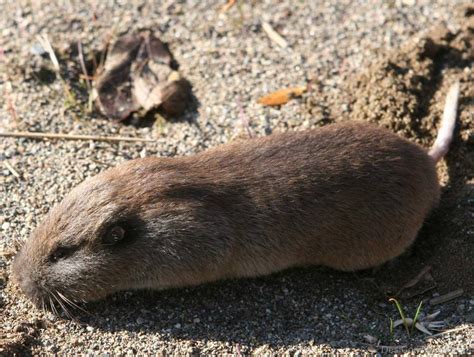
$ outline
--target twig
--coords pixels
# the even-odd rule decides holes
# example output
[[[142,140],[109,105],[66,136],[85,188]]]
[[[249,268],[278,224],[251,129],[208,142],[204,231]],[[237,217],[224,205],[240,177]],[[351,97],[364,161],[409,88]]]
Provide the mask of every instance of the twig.
[[[93,140],[98,141],[121,142],[155,142],[154,139],[139,138],[127,137],[105,136],[83,135],[75,135],[65,134],[49,133],[27,132],[0,132],[0,137],[13,137],[20,138],[43,139],[55,139],[78,140]]]
[[[396,296],[400,296],[401,292],[406,289],[415,286],[433,267],[429,266],[430,265],[426,266],[417,274],[417,276],[412,279],[400,288],[396,295]]]
[[[21,176],[8,161],[4,161],[4,164],[9,171],[18,179],[19,179],[23,178]]]
[[[430,291],[436,288],[436,285],[432,285],[434,286],[430,286],[424,289],[410,295],[411,294],[408,294],[404,295],[404,298],[407,299],[412,299],[416,297],[421,296]],[[425,301],[426,303],[426,300]]]
[[[236,1],[237,0],[228,0],[226,4],[221,7],[220,13],[222,13],[226,12],[235,5]]]
[[[94,64],[94,76],[96,77],[100,75],[104,69],[105,65],[105,62],[108,54],[109,48],[117,30],[116,26],[114,26],[109,32],[106,36],[105,40],[103,42],[103,46],[104,50],[100,53],[99,65],[96,62],[95,56],[93,56]]]
[[[287,48],[288,44],[286,40],[279,34],[273,29],[269,23],[262,20],[262,27],[263,29],[271,40],[278,44],[279,46],[283,48]]]
[[[368,343],[362,342],[356,342],[358,343],[365,346],[372,347],[376,349],[381,349],[388,352],[399,351],[403,350],[407,348],[407,345],[399,345],[401,346],[393,345],[384,345],[376,344],[376,345]]]
[[[433,298],[429,301],[430,305],[435,305],[439,304],[444,303],[457,298],[463,295],[464,291],[463,289],[458,289],[456,290],[441,296]]]
[[[90,78],[87,71],[86,64],[85,66],[83,51],[81,42],[79,41],[77,44],[78,52],[81,68],[83,72],[87,87],[89,92],[92,90],[91,83],[90,85],[89,78]]]
[[[109,163],[108,163],[100,161],[101,160],[91,159],[91,161],[95,163],[100,165],[110,167],[114,165]]]
[[[473,326],[464,326],[456,328],[455,328],[443,331],[439,333],[431,335],[425,338],[428,339],[441,336],[442,335],[448,334],[452,332],[455,332],[467,329],[468,328]]]

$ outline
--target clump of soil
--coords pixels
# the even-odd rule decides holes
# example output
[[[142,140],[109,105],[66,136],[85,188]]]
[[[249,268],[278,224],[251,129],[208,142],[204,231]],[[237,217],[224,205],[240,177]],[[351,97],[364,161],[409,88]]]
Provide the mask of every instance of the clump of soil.
[[[471,71],[462,71],[472,65],[474,58],[472,16],[467,9],[463,28],[455,33],[451,32],[445,27],[438,27],[425,37],[415,38],[399,50],[390,52],[374,62],[368,69],[347,82],[346,91],[351,110],[348,120],[367,120],[384,126],[406,137],[413,138],[422,143],[426,144],[436,136],[436,128],[442,103],[438,104],[434,114],[430,107],[433,97],[439,89],[445,92],[443,84],[452,82],[459,78],[463,84],[463,97],[467,97],[468,84],[472,75]]]

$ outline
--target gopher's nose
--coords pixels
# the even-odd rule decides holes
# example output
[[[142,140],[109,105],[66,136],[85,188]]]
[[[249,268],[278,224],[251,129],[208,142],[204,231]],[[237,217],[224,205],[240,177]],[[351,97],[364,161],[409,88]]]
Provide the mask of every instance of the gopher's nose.
[[[19,252],[18,252],[13,261],[12,266],[12,277],[15,282],[19,285],[21,286],[23,280],[24,280],[22,272],[22,268],[23,264],[22,259],[22,255],[21,251]]]
[[[12,265],[13,279],[20,287],[23,292],[33,303],[38,304],[39,302],[38,296],[39,292],[37,285],[31,275],[27,266],[22,257],[21,251],[15,258]]]

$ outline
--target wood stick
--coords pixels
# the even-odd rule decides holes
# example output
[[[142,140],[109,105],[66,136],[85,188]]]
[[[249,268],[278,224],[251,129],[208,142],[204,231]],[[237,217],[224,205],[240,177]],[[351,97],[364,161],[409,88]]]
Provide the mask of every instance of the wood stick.
[[[269,38],[276,43],[281,47],[284,48],[288,47],[288,44],[284,38],[273,29],[269,23],[262,20],[261,24],[263,29],[266,33]]]
[[[458,289],[456,290],[451,292],[444,295],[437,297],[433,298],[428,302],[432,305],[435,305],[447,302],[459,297],[463,295],[464,291],[463,289]]]
[[[423,268],[417,276],[408,282],[403,286],[400,289],[397,293],[396,296],[400,296],[403,290],[414,286],[429,272],[432,268],[432,267],[428,265]]]
[[[8,161],[5,161],[3,162],[6,167],[17,179],[21,179],[21,176],[15,169]]]
[[[440,332],[441,333],[434,334],[430,336],[426,337],[426,339],[429,339],[437,337],[454,332],[455,332],[459,331],[464,330],[471,327],[472,326],[462,326],[460,327],[451,329]]]
[[[403,350],[407,348],[407,345],[398,345],[400,346],[394,345],[387,345],[373,344],[361,342],[356,342],[358,343],[365,346],[372,347],[376,350],[378,349],[382,349],[385,352],[398,351]]]
[[[88,72],[85,64],[83,52],[82,47],[82,45],[80,41],[77,44],[78,51],[80,62],[81,68],[83,72],[86,83],[88,90],[89,94],[92,90],[92,87],[90,81],[91,80],[88,74]]]
[[[228,0],[226,4],[222,6],[220,12],[223,13],[227,11],[232,7],[235,5],[236,1],[237,0]]]
[[[83,135],[75,135],[65,134],[51,133],[29,132],[0,132],[0,137],[30,138],[31,139],[55,139],[78,140],[93,140],[97,141],[120,142],[120,141],[127,142],[155,142],[154,139],[139,138],[129,137],[105,136]]]

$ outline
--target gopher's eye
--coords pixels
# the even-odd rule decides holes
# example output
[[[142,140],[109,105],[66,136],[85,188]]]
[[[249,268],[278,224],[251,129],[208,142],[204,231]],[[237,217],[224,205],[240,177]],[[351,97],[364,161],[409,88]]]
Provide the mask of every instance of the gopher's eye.
[[[75,249],[73,248],[75,247],[69,247],[59,246],[52,252],[49,258],[50,261],[54,263],[71,255]]]
[[[125,235],[125,229],[120,226],[113,226],[105,233],[102,239],[102,243],[106,245],[113,245],[117,243],[123,239]]]

